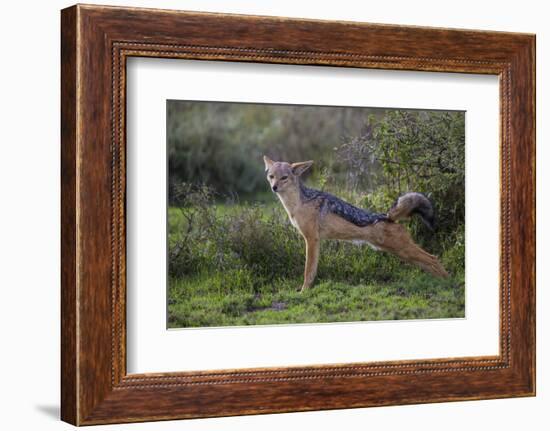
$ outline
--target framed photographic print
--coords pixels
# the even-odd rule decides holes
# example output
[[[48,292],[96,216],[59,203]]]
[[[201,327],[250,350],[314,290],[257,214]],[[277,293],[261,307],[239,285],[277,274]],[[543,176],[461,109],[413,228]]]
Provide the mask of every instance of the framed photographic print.
[[[526,396],[535,395],[535,124],[534,35],[521,34],[81,5],[62,10],[62,420],[80,425]]]

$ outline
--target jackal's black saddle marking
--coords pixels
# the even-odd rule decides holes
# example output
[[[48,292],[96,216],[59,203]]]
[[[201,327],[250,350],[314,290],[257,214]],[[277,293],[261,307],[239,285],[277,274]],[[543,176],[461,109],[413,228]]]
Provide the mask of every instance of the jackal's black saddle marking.
[[[329,193],[309,188],[301,184],[300,187],[300,194],[303,202],[309,202],[314,200],[318,201],[318,206],[321,213],[324,214],[331,212],[360,227],[374,224],[380,221],[387,221],[389,220],[386,214],[376,213],[357,207]]]

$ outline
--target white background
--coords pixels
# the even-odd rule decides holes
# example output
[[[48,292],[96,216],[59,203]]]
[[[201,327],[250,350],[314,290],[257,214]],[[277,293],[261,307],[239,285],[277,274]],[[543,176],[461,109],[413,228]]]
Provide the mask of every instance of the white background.
[[[128,137],[127,150],[128,174],[127,223],[128,373],[360,362],[470,356],[498,355],[499,314],[499,272],[499,225],[493,222],[499,218],[499,85],[497,76],[464,74],[369,70],[345,68],[193,61],[168,59],[134,58],[128,62]],[[316,105],[397,107],[429,109],[452,109],[466,111],[466,318],[379,322],[363,322],[314,325],[284,325],[166,330],[166,99],[286,103]],[[209,82],[206,87],[198,82]]]
[[[71,427],[58,421],[59,397],[59,142],[59,9],[71,3],[53,0],[46,2],[4,2],[0,19],[3,45],[0,86],[2,112],[0,132],[0,178],[2,203],[0,215],[0,249],[2,266],[0,271],[2,340],[0,394],[3,408],[0,417],[1,428],[13,430],[24,429],[57,430]],[[550,217],[549,171],[550,151],[544,143],[548,142],[550,109],[548,53],[550,49],[549,15],[542,1],[464,1],[456,2],[427,1],[361,2],[350,0],[324,2],[275,0],[250,2],[233,0],[167,1],[121,0],[115,4],[183,9],[348,20],[447,27],[533,32],[537,32],[538,202],[538,275],[537,309],[538,397],[530,398],[317,412],[99,427],[95,429],[200,430],[316,429],[320,430],[353,429],[463,430],[481,427],[501,430],[546,429],[550,421],[549,326],[548,312],[550,300],[544,288],[550,274],[542,263],[549,260],[550,232],[543,220]]]

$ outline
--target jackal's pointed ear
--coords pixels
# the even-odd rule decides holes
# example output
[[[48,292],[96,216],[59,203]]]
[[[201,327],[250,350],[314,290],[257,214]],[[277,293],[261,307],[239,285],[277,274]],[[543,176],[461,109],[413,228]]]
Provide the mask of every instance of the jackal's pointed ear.
[[[314,161],[310,160],[311,161],[299,162],[291,164],[292,171],[294,175],[299,176],[300,176],[313,165]]]
[[[263,158],[265,165],[265,169],[266,171],[270,169],[270,168],[275,162],[268,157],[264,155]]]

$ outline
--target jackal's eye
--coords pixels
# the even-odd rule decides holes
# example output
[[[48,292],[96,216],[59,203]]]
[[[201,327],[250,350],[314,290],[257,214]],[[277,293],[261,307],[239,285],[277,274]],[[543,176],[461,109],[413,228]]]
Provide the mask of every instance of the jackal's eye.
[[[274,178],[274,175],[269,175],[269,178],[272,179]]]
[[[283,176],[282,175],[281,180],[285,180],[289,177],[287,176]]]

